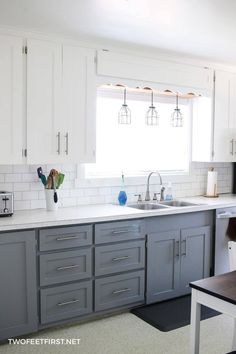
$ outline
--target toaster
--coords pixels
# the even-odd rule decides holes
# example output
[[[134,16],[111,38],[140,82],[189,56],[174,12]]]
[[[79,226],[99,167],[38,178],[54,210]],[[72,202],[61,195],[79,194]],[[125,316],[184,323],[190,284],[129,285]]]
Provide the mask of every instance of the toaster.
[[[13,194],[12,192],[0,191],[0,217],[6,216],[10,216],[13,215],[14,210],[13,209],[14,207]]]

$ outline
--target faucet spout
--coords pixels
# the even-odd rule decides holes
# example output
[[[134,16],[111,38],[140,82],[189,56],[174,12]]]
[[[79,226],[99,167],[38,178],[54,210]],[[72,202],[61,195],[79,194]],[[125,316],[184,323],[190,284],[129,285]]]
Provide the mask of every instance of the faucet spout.
[[[160,197],[160,201],[163,201],[164,199],[164,192],[165,188],[163,187],[162,178],[159,172],[157,171],[151,171],[153,172],[149,173],[147,180],[147,186],[145,198],[145,201],[149,201],[151,200],[150,195],[150,178],[153,174],[157,174],[159,178],[161,187]]]

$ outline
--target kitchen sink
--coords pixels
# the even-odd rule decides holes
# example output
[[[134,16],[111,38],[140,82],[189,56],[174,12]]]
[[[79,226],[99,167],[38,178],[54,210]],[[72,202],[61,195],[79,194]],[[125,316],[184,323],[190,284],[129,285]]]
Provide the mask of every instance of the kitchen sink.
[[[172,200],[170,201],[166,201],[160,202],[162,205],[174,207],[183,207],[192,206],[199,205],[194,203],[188,202],[187,202],[179,200]]]
[[[164,205],[151,203],[138,203],[134,204],[126,205],[129,207],[142,210],[149,210],[164,209],[168,207],[168,205]]]

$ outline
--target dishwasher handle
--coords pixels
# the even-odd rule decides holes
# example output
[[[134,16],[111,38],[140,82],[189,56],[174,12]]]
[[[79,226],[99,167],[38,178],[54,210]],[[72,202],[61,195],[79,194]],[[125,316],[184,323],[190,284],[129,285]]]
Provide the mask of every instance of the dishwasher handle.
[[[235,214],[228,212],[224,212],[217,214],[217,219],[223,219],[236,218],[236,214]]]

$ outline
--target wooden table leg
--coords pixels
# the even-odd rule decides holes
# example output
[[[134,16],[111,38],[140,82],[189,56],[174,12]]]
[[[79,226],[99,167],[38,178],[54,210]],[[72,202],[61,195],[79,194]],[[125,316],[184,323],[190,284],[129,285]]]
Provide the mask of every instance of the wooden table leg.
[[[198,291],[197,290],[192,288],[191,305],[191,316],[190,335],[191,335],[190,340],[190,353],[193,354],[199,354],[200,330],[200,314],[201,306],[197,301],[197,295]]]

